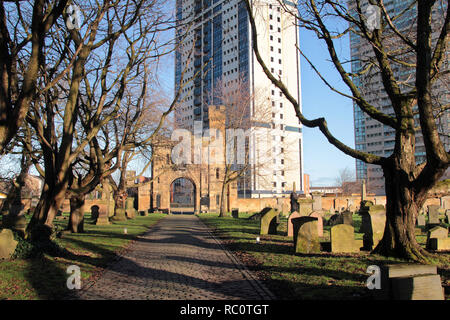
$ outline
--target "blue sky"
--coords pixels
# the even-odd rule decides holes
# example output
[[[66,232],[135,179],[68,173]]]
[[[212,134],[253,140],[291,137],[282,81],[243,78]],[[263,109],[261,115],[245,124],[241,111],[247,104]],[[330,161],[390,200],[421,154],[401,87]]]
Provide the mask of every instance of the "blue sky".
[[[354,147],[353,106],[351,100],[331,91],[322,81],[312,69],[306,60],[301,58],[302,101],[303,113],[309,119],[324,117],[333,135],[349,146]],[[340,169],[349,168],[355,172],[355,160],[346,155],[330,144],[319,130],[303,127],[304,143],[304,172],[310,175],[310,186],[321,186],[334,185]],[[337,88],[347,93],[347,88],[330,62],[327,50],[322,41],[318,40],[315,35],[308,31],[300,30],[300,47],[325,78]],[[350,56],[349,38],[345,37],[335,44],[338,52],[343,58]]]

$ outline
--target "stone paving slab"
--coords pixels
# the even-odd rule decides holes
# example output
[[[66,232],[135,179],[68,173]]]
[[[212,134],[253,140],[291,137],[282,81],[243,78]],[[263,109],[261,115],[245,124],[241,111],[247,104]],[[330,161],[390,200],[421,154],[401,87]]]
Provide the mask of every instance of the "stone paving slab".
[[[113,264],[93,285],[78,292],[77,299],[138,300],[234,300],[238,299],[253,300],[269,300],[275,298],[271,292],[261,283],[240,263],[234,255],[225,249],[198,217],[191,215],[170,215],[162,220],[134,242],[120,260]]]

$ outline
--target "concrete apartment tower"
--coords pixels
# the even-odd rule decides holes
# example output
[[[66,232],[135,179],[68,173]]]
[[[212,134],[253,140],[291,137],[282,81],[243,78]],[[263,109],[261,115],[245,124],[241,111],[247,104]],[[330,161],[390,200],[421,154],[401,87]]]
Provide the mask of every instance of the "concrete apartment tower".
[[[355,103],[354,108],[354,121],[355,143],[356,149],[378,155],[387,157],[393,153],[395,142],[395,130],[367,116]],[[389,114],[394,112],[387,94],[384,89],[380,75],[372,72],[359,77],[355,77],[354,81],[363,93],[368,102],[375,106],[384,113]],[[380,166],[368,165],[360,160],[356,160],[356,176],[358,180],[366,179],[368,192],[384,195],[384,176]],[[355,33],[350,33],[351,58],[352,62],[351,68],[353,73],[359,72],[365,68],[364,62],[374,55],[371,45]],[[396,27],[403,32],[408,33],[408,37],[414,38],[416,16],[417,12],[414,8],[395,20]],[[433,90],[435,104],[445,106],[450,102],[450,94],[448,88],[448,74],[436,82]],[[450,148],[448,136],[449,130],[450,112],[447,110],[441,113],[436,113],[436,120],[446,151]],[[405,83],[401,90],[407,90],[407,84],[415,85],[415,69],[398,64],[395,64],[394,72],[397,79]],[[441,2],[437,1],[434,9],[433,20],[433,38],[437,39],[445,17],[446,8],[441,7]],[[399,14],[408,8],[413,0],[385,0],[384,4],[391,17]],[[420,129],[416,132],[416,163],[422,163],[425,159],[425,149]],[[388,49],[401,50],[403,43],[398,40],[391,43],[385,43]],[[447,51],[446,56],[443,60],[448,62],[442,66],[448,70],[449,52]],[[365,12],[369,1],[362,1],[362,12]],[[354,9],[356,5],[354,0],[350,0],[348,4],[350,9]],[[418,115],[416,121],[419,129]],[[444,178],[448,178],[448,171]],[[405,60],[408,56],[403,56]]]
[[[282,196],[288,196],[295,184],[297,192],[304,190],[302,128],[295,114],[294,108],[275,86],[268,80],[257,61],[252,49],[252,43],[248,16],[244,2],[239,0],[176,0],[177,29],[176,34],[178,44],[175,60],[175,84],[176,90],[183,85],[180,103],[175,112],[175,126],[194,132],[200,123],[203,129],[208,129],[209,117],[208,110],[211,105],[225,105],[228,111],[227,118],[227,129],[229,119],[238,113],[249,120],[243,128],[247,135],[245,141],[246,156],[251,165],[238,182],[238,197],[252,198]],[[276,0],[251,1],[257,25],[259,49],[264,60],[273,73],[279,76],[298,100],[301,101],[300,60],[296,47],[299,41],[298,31],[293,16],[284,13]],[[219,93],[227,90],[232,93],[237,91],[244,92],[249,102],[239,112],[223,99],[223,95]],[[286,5],[295,6],[291,1]],[[248,101],[242,97],[241,101]]]

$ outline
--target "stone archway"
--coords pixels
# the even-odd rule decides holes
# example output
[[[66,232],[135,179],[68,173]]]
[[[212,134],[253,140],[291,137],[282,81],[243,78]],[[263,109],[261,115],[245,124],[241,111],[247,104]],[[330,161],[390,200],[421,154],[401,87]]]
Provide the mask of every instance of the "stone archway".
[[[197,189],[195,182],[191,179],[186,177],[179,177],[170,182],[169,193],[169,209],[171,213],[193,213],[198,212],[198,207],[196,207]]]

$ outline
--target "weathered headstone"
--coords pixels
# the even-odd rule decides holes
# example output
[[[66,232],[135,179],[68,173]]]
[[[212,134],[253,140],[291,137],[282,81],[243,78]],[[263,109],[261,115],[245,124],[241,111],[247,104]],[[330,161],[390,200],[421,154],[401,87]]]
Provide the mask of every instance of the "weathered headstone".
[[[136,215],[136,210],[134,207],[134,197],[127,197],[125,204],[126,215],[128,219],[134,219]]]
[[[279,224],[279,211],[275,209],[271,208],[264,208],[270,210],[265,210],[261,217],[260,228],[260,234],[262,235],[273,234],[277,234],[277,228]]]
[[[288,237],[292,237],[294,236],[294,232],[292,220],[293,219],[300,217],[299,213],[295,211],[296,212],[291,213],[288,218],[287,225],[287,235]]]
[[[342,223],[345,224],[353,226],[353,213],[349,211],[343,211],[345,212],[341,213],[342,217]]]
[[[359,213],[362,218],[360,231],[358,232],[364,233],[363,239],[364,245],[365,250],[371,250],[376,247],[383,237],[386,220],[386,215],[384,206],[380,205],[373,205],[373,203],[369,201],[363,201]]]
[[[18,242],[14,240],[14,235],[11,229],[2,229],[0,232],[0,260],[3,259],[9,259],[13,255],[18,243]]]
[[[298,200],[299,208],[298,213],[299,211],[300,216],[307,216],[311,213],[313,212],[313,200],[309,198],[299,198]]]
[[[316,253],[320,252],[320,246],[319,237],[317,231],[318,230],[317,223],[317,218],[313,217],[299,217],[297,218],[291,219],[294,227],[294,247],[296,253]]]
[[[426,245],[427,249],[434,250],[444,250],[445,245],[446,241],[444,240],[448,239],[448,230],[449,229],[438,226],[437,226],[430,229],[427,234],[427,241]],[[445,241],[437,241],[441,239]],[[432,239],[436,239],[437,240],[432,240]]]
[[[421,215],[419,214],[416,221],[416,225],[420,227],[421,226],[425,226],[426,222],[425,216],[423,215]]]
[[[318,193],[313,193],[312,196],[313,201],[312,208],[313,211],[318,211],[322,210],[322,194]]]
[[[317,229],[318,235],[319,237],[323,237],[323,220],[321,212],[315,211],[308,216],[317,218]]]
[[[386,300],[388,299],[399,300],[444,300],[444,293],[439,276],[437,273],[437,267],[432,265],[411,264],[407,263],[405,264],[398,264],[382,266],[381,269],[381,289],[378,293],[378,298]]]
[[[441,200],[441,205],[442,206],[439,206],[445,210],[450,209],[450,196],[443,196],[442,198],[441,196],[440,202]]]
[[[232,211],[232,217],[238,219],[239,217],[239,209],[237,208],[233,208]]]
[[[95,212],[93,214],[97,215],[96,221],[95,224],[98,225],[109,225],[109,217],[108,212],[106,208],[101,208],[95,205],[91,207],[91,212]]]
[[[344,224],[340,224],[332,227],[330,231],[331,247],[331,252],[338,253],[348,253],[359,252],[363,244],[362,241],[354,239],[354,229],[352,226]]]
[[[116,208],[115,211],[114,215],[111,217],[111,221],[123,221],[127,220],[126,213],[125,209],[121,208]]]
[[[436,225],[440,224],[438,211],[439,207],[438,205],[429,205],[428,208],[428,224],[431,225]]]

